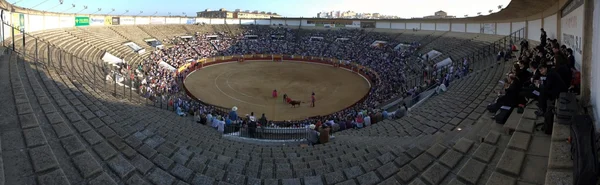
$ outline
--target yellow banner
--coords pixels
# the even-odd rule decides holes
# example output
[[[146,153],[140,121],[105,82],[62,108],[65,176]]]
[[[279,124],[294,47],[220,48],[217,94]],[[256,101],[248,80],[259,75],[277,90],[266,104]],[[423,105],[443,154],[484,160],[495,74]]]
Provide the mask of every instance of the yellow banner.
[[[112,17],[110,16],[106,16],[104,19],[104,25],[108,25],[106,26],[111,25],[112,25]]]
[[[12,13],[12,22],[14,29],[15,34],[21,33],[20,32],[23,28],[24,30],[25,23],[24,14],[16,13]]]
[[[186,70],[191,64],[192,63],[188,63],[186,64],[185,64],[178,69],[178,72],[181,73],[181,72]]]

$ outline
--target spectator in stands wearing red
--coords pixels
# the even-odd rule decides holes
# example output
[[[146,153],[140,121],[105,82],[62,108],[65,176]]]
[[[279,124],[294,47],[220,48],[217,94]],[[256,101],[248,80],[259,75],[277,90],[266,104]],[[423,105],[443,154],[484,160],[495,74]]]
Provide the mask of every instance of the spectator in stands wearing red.
[[[569,92],[571,92],[576,94],[580,94],[580,84],[581,80],[580,77],[581,73],[579,71],[575,71],[573,74],[573,78],[571,82],[571,86],[569,88]]]

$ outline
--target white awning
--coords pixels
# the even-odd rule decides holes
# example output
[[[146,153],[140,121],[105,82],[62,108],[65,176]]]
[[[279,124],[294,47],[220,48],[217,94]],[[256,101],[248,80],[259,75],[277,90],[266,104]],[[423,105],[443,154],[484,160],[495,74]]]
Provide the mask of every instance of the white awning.
[[[190,39],[194,37],[192,36],[180,36],[180,38],[186,39]]]
[[[169,70],[173,72],[176,71],[176,68],[167,63],[163,61],[160,61],[159,64],[159,66],[165,69]]]
[[[107,63],[112,65],[116,65],[121,63],[125,63],[125,61],[124,60],[113,55],[107,52],[105,52],[102,57],[102,60]]]
[[[452,62],[451,58],[449,57],[441,61],[436,64],[437,69],[441,69],[443,67],[451,64]]]

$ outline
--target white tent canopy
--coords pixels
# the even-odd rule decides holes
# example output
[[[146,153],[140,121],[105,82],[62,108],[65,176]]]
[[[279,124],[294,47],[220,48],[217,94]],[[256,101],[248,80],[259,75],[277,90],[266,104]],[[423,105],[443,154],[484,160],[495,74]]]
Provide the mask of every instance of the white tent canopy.
[[[321,37],[312,36],[312,38],[311,36],[309,40],[312,41],[321,41],[325,38]]]
[[[109,64],[116,65],[121,63],[125,63],[125,60],[124,60],[113,55],[107,52],[105,52],[102,57],[102,60],[107,63]]]
[[[428,56],[429,56],[430,61],[431,60],[441,55],[442,55],[442,53],[436,50],[432,50],[430,51],[426,54],[422,56],[422,59],[425,60],[427,55]]]
[[[349,38],[344,38],[346,37],[342,38],[336,38],[335,42],[336,41],[347,41],[351,39]]]
[[[445,66],[450,65],[452,62],[451,58],[449,57],[441,61],[436,64],[437,68],[440,69]]]
[[[174,72],[176,69],[176,68],[163,61],[160,61],[159,64],[159,66],[163,68]]]

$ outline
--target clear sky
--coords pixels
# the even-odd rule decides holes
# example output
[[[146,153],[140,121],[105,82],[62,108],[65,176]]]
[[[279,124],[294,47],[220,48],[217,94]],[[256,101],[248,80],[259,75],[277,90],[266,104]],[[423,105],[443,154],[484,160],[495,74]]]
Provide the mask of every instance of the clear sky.
[[[450,15],[454,15],[458,17],[464,17],[464,15],[475,16],[480,11],[484,16],[491,10],[498,11],[498,5],[505,7],[509,4],[510,0],[63,0],[62,6],[59,0],[8,0],[9,2],[25,8],[33,8],[38,10],[73,13],[90,14],[97,13],[101,14],[128,15],[170,15],[182,15],[195,16],[197,11],[201,11],[207,8],[212,9],[225,8],[229,10],[241,9],[244,10],[256,10],[270,12],[274,12],[287,17],[316,17],[317,12],[326,11],[345,11],[350,10],[361,13],[380,13],[386,15],[395,15],[404,18],[419,17],[431,15],[436,11],[441,10],[445,11]],[[76,7],[71,7],[73,3]],[[85,4],[88,8],[84,9]],[[126,10],[130,11],[125,14]],[[115,11],[111,11],[114,7]]]

